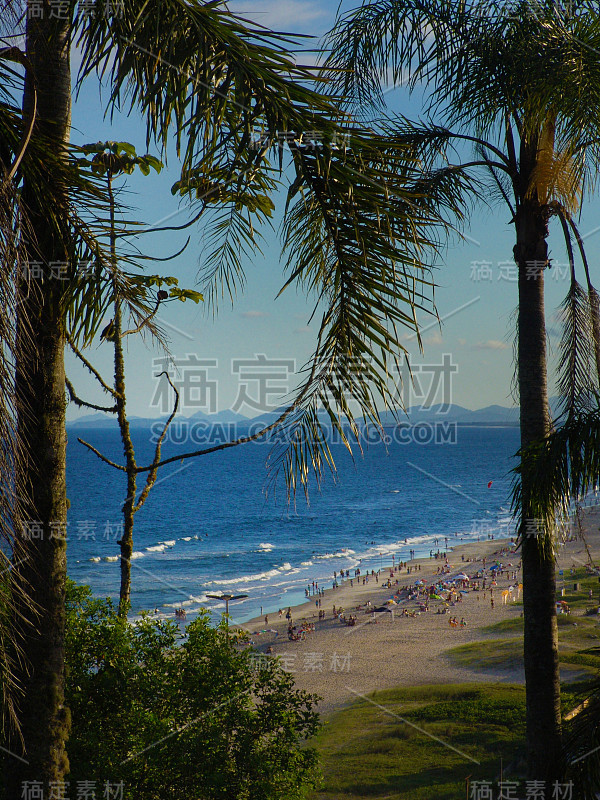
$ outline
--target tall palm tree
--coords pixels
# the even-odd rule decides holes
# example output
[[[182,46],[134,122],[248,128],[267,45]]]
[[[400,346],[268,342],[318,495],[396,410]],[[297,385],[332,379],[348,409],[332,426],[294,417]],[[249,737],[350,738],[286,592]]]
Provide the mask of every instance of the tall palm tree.
[[[315,412],[321,398],[338,426],[340,412],[352,419],[353,406],[377,421],[376,398],[388,401],[388,354],[403,352],[396,326],[416,328],[415,307],[428,307],[430,281],[421,251],[437,243],[446,208],[455,216],[463,176],[449,175],[424,196],[411,160],[374,131],[362,129],[339,111],[335,99],[312,88],[313,71],[295,64],[290,37],[255,26],[229,13],[225,3],[196,0],[130,0],[122,4],[97,0],[90,14],[89,4],[62,4],[50,14],[48,4],[28,3],[26,19],[15,18],[12,43],[24,32],[24,48],[14,45],[15,83],[22,79],[23,111],[11,107],[14,92],[0,98],[0,124],[13,122],[14,134],[1,144],[8,193],[2,196],[3,214],[11,216],[7,197],[18,193],[18,212],[28,223],[15,229],[21,260],[39,271],[35,281],[26,269],[17,278],[15,381],[17,404],[16,448],[24,457],[2,478],[13,493],[17,487],[26,526],[15,531],[15,518],[1,517],[14,538],[12,571],[15,593],[14,627],[23,656],[18,674],[20,731],[7,740],[6,797],[20,796],[23,781],[60,782],[68,770],[66,750],[70,718],[64,703],[64,606],[66,573],[65,396],[64,349],[66,340],[90,342],[120,280],[131,314],[143,320],[150,312],[132,274],[111,272],[111,258],[99,242],[88,212],[107,208],[106,195],[70,147],[71,77],[70,52],[75,42],[83,58],[77,84],[100,77],[111,91],[107,111],[118,107],[143,116],[148,137],[164,154],[174,138],[182,172],[175,188],[190,205],[194,222],[208,207],[218,209],[208,235],[214,255],[210,263],[212,283],[233,293],[243,277],[240,251],[255,249],[255,224],[270,217],[273,194],[282,175],[284,135],[290,148],[293,179],[289,188],[284,242],[289,254],[289,282],[299,282],[318,294],[321,326],[312,364],[287,417],[291,441],[274,465],[285,469],[290,490],[307,478],[308,467],[332,463]],[[94,280],[82,282],[76,271],[79,259],[92,259],[96,266]],[[66,264],[65,280],[53,279],[52,266]],[[317,131],[319,145],[308,147],[302,135]],[[7,257],[3,267],[14,277],[14,263]],[[256,131],[265,136],[262,146],[252,143]]]
[[[383,104],[382,81],[386,76],[425,92],[424,122],[414,123],[402,117],[387,118],[389,138],[407,143],[428,174],[423,180],[424,187],[456,172],[489,180],[493,196],[508,206],[515,229],[514,259],[518,267],[517,386],[519,392],[521,443],[523,448],[546,437],[552,427],[548,404],[544,291],[544,271],[551,266],[548,254],[549,223],[556,216],[567,235],[583,191],[593,188],[600,155],[600,16],[593,4],[574,2],[564,8],[551,0],[499,3],[440,0],[375,0],[343,15],[329,35],[327,70],[351,103],[372,103],[374,115]],[[561,776],[561,726],[556,613],[553,514],[539,515],[530,470],[523,469],[520,476],[520,538],[522,550],[528,770],[532,779],[547,781],[547,787]]]

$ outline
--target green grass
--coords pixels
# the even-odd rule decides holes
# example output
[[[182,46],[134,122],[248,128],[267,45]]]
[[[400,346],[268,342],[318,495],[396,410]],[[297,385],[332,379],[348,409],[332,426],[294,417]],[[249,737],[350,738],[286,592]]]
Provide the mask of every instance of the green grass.
[[[314,743],[320,753],[324,785],[310,800],[358,800],[365,797],[374,800],[458,800],[467,797],[466,779],[498,782],[501,767],[505,779],[524,782],[525,691],[522,685],[490,683],[485,684],[435,685],[379,691],[328,718]],[[597,678],[575,686],[565,685],[561,690],[563,714],[580,703],[583,695],[597,685]]]
[[[523,618],[517,617],[503,620],[483,629],[486,634],[502,638],[493,638],[456,647],[448,651],[447,656],[451,662],[464,667],[491,671],[517,669],[523,669],[522,646]],[[566,674],[575,666],[580,666],[582,674],[592,669],[600,669],[600,655],[588,652],[591,648],[600,647],[600,628],[596,617],[575,616],[571,614],[557,616],[559,632],[560,662]]]
[[[453,648],[446,654],[452,663],[461,666],[484,671],[523,669],[522,640],[516,636],[509,639],[497,639],[467,644]],[[567,667],[571,665],[578,665],[582,668],[591,668],[596,671],[600,670],[600,653],[588,653],[564,646],[560,646],[560,667]],[[586,673],[588,669],[582,669]]]
[[[484,627],[481,629],[483,633],[489,634],[518,633],[523,633],[523,617],[511,617],[489,626]]]
[[[482,628],[482,632],[491,634],[518,633],[522,634],[523,630],[523,617],[511,617],[489,626]],[[558,615],[557,620],[559,628],[567,628],[573,625],[574,620],[579,624],[581,618],[584,625],[593,623],[589,620],[578,617],[576,621],[570,615]]]
[[[525,699],[523,687],[503,684],[465,684],[419,687],[382,691],[369,695],[372,702],[360,701],[330,718],[317,738],[325,781],[324,789],[314,794],[314,800],[355,800],[362,798],[405,800],[455,800],[466,797],[466,779],[496,780],[500,772],[500,758],[503,763],[504,775],[522,779],[522,760],[524,729]]]
[[[327,719],[315,743],[321,755],[324,787],[313,795],[312,800],[435,800],[457,800],[467,797],[467,779],[497,782],[501,760],[505,779],[524,780],[524,686],[492,683],[411,687],[376,692]],[[584,569],[575,569],[573,575],[565,574],[565,600],[578,615],[558,615],[561,672],[577,678],[579,682],[565,684],[561,694],[563,714],[582,701],[580,692],[596,683],[600,664],[600,628],[598,616],[586,617],[579,615],[591,605],[588,596],[591,587],[597,602],[599,585],[597,576],[589,577]],[[483,670],[493,670],[522,667],[522,617],[504,620],[483,630],[491,638],[454,648],[447,655],[454,663]],[[582,589],[574,593],[572,585],[579,582]]]
[[[566,601],[573,610],[584,610],[590,607],[598,606],[599,600],[600,584],[598,580],[598,576],[588,574],[584,567],[579,567],[573,570],[573,575],[568,569],[564,571],[564,576],[558,577],[557,584],[559,589],[565,588],[565,593],[560,599]],[[581,589],[576,592],[573,588],[575,583],[581,584]],[[590,588],[593,593],[593,598],[590,602],[589,595]]]
[[[455,647],[447,652],[447,656],[454,664],[475,669],[487,670],[508,669],[518,669],[523,667],[522,643],[520,638],[515,637],[508,639],[496,639],[466,644]]]

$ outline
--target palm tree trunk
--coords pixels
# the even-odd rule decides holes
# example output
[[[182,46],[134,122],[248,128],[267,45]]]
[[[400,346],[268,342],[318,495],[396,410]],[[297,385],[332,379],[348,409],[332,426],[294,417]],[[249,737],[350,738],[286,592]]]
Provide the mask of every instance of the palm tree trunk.
[[[546,781],[549,791],[553,782],[561,778],[561,735],[560,690],[556,609],[555,563],[553,549],[542,547],[542,529],[530,510],[531,480],[525,472],[522,476],[523,520],[521,531],[522,543],[524,625],[524,663],[525,667],[528,771],[531,780]],[[547,217],[535,200],[524,200],[516,217],[517,238],[515,257],[519,270],[518,367],[521,439],[522,448],[546,436],[551,429],[547,388],[546,341],[544,303],[544,269],[547,263]]]
[[[19,713],[23,743],[15,737],[9,748],[25,760],[7,757],[6,797],[22,797],[22,781],[42,781],[45,793],[51,781],[62,781],[69,768],[65,748],[70,725],[69,714],[64,705],[64,648],[67,502],[65,473],[66,453],[65,413],[64,326],[61,310],[62,282],[51,275],[51,264],[67,262],[64,244],[49,219],[48,208],[58,215],[66,200],[52,174],[46,175],[46,186],[24,185],[22,200],[32,229],[26,238],[30,260],[43,264],[44,280],[20,280],[17,332],[16,392],[18,412],[18,440],[24,454],[24,464],[16,481],[30,523],[16,533],[13,559],[15,580],[24,588],[35,605],[35,610],[16,593],[16,631],[23,651],[19,676],[22,692]],[[69,21],[46,17],[42,19],[28,18],[26,47],[36,80],[37,100],[37,131],[53,139],[53,151],[59,159],[69,139],[71,112],[69,42]],[[28,75],[24,96],[24,113],[32,108],[33,85]]]

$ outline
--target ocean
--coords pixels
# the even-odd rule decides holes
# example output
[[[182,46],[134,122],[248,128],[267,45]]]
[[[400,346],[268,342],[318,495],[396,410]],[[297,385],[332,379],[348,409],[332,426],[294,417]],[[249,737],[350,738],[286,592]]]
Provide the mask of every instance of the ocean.
[[[252,443],[163,467],[144,507],[135,516],[131,604],[133,618],[145,610],[158,609],[158,616],[172,619],[176,608],[185,608],[188,620],[205,607],[217,621],[224,610],[224,602],[208,598],[207,594],[244,594],[248,597],[230,604],[231,619],[236,623],[304,601],[306,587],[314,581],[328,589],[341,569],[378,569],[410,558],[411,549],[420,557],[462,542],[511,535],[509,503],[511,476],[519,443],[518,427],[457,427],[455,442],[416,441],[414,436],[393,437],[387,445],[377,440],[352,459],[342,444],[331,444],[337,467],[336,481],[326,474],[320,488],[312,483],[308,505],[301,493],[289,504],[282,481],[265,496],[267,481],[265,462],[271,447],[266,443]],[[126,494],[125,474],[102,463],[76,440],[81,437],[118,462],[124,463],[118,431],[80,427],[69,430],[67,484],[70,503],[68,534],[68,570],[70,579],[90,586],[94,595],[118,600],[121,510]],[[149,464],[153,453],[149,430],[132,430],[138,464]],[[197,448],[168,442],[163,449],[163,458]],[[145,475],[139,477],[139,491],[144,487]]]

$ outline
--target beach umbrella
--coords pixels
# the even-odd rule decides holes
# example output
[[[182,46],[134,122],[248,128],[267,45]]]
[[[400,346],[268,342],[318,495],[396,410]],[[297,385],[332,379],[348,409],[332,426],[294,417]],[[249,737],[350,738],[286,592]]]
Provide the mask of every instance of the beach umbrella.
[[[462,572],[464,573],[459,573],[456,577],[457,580],[468,580],[470,579],[468,575],[466,575],[466,573]]]
[[[385,612],[392,613],[392,609],[391,609],[386,606],[383,606],[373,609],[374,612]]]
[[[425,582],[421,579],[420,579],[416,581],[415,582],[415,586],[422,585],[424,585]]]

